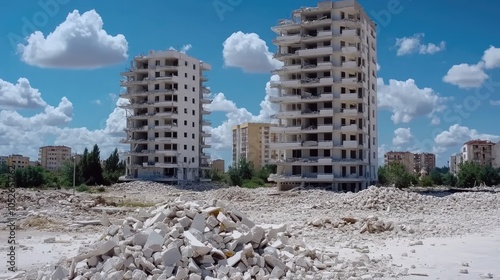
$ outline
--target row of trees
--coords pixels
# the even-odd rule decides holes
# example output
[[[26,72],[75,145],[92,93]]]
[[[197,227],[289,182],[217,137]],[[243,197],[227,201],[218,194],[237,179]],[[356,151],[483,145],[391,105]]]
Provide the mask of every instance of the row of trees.
[[[229,167],[228,171],[224,173],[212,170],[211,173],[211,178],[213,182],[218,182],[223,183],[234,186],[239,186],[247,188],[254,188],[264,186],[268,182],[267,179],[271,173],[276,173],[276,165],[266,165],[259,169],[254,168],[253,163],[244,159],[242,159],[234,166]]]
[[[119,177],[125,173],[125,161],[120,161],[117,148],[116,148],[104,162],[104,165],[101,165],[99,146],[96,143],[90,153],[86,147],[85,149],[82,158],[78,164],[74,165],[73,159],[67,161],[59,171],[48,171],[39,166],[31,166],[24,168],[15,170],[14,177],[17,186],[22,187],[40,187],[44,186],[48,187],[73,186],[73,176],[75,171],[75,183],[77,186],[84,185],[110,185],[118,181]],[[0,186],[7,187],[9,178],[8,167],[4,165],[0,165]]]
[[[445,185],[447,186],[467,188],[476,186],[483,184],[490,186],[495,186],[500,184],[500,168],[494,168],[491,166],[483,166],[473,162],[460,163],[457,177],[451,173],[447,167],[436,168],[430,171],[428,175],[424,175],[419,177],[417,175],[407,172],[403,164],[399,163],[394,163],[379,167],[378,175],[379,179],[379,184],[384,185],[394,185],[399,188],[405,188],[414,185],[429,187],[435,185]]]

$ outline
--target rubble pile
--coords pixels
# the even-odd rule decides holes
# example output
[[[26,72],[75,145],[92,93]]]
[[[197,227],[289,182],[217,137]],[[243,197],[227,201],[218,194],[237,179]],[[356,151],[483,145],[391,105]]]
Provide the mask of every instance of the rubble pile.
[[[327,253],[312,249],[304,244],[292,246],[289,242],[286,225],[256,225],[242,213],[214,200],[209,203],[202,201],[187,201],[180,199],[174,202],[149,211],[139,210],[136,216],[124,219],[120,225],[116,224],[110,225],[102,239],[86,251],[72,259],[71,265],[68,270],[61,266],[52,272],[51,279],[58,279],[68,277],[72,279],[187,279],[191,280],[206,279],[332,279],[347,277],[347,274],[358,275],[366,275],[365,279],[372,279],[367,268],[369,264],[359,263],[359,271],[355,268],[347,269],[349,266],[338,259],[336,253]]]

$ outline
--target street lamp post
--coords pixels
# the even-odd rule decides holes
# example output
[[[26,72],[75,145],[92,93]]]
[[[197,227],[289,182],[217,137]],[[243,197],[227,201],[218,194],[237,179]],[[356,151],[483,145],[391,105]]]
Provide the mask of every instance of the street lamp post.
[[[73,171],[73,195],[75,195],[75,189],[76,173],[76,152],[75,155],[73,157],[74,166]]]

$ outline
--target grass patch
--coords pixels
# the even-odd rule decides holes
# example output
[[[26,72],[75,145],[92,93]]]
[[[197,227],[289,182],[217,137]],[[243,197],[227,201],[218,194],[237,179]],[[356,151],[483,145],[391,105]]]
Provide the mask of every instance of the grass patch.
[[[150,202],[145,202],[128,200],[124,200],[117,203],[117,206],[122,207],[123,207],[142,208],[155,206],[157,204]]]
[[[84,184],[81,185],[77,187],[76,186],[76,191],[81,192],[90,192],[90,187]]]
[[[258,188],[263,187],[266,185],[264,181],[264,180],[261,179],[256,177],[254,177],[250,180],[244,180],[241,187],[250,189],[254,189]]]

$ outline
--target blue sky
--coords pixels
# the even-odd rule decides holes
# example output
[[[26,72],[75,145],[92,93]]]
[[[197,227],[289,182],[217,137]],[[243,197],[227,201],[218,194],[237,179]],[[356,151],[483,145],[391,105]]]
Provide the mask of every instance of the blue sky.
[[[112,0],[106,1],[46,0],[27,5],[23,1],[2,1],[0,12],[3,23],[0,28],[0,156],[18,152],[36,159],[38,146],[58,144],[68,145],[78,152],[97,143],[104,158],[115,148],[127,149],[117,141],[123,136],[124,112],[115,106],[124,100],[118,99],[120,74],[129,64],[131,57],[148,51],[175,48],[211,64],[213,68],[207,75],[214,100],[212,106],[212,156],[230,160],[230,127],[238,122],[251,121],[268,121],[274,108],[267,100],[267,96],[275,93],[267,87],[271,77],[270,71],[280,65],[271,58],[277,47],[271,44],[275,35],[270,29],[280,19],[289,18],[291,11],[302,6],[315,6],[317,1],[272,1],[226,0],[204,1],[134,1],[127,2]],[[379,157],[387,150],[401,150],[437,152],[438,165],[445,165],[451,153],[457,152],[461,144],[473,138],[500,141],[498,127],[486,120],[499,119],[500,95],[500,39],[494,26],[500,26],[500,19],[495,13],[500,7],[500,3],[482,0],[471,6],[470,1],[435,1],[387,0],[375,1],[361,0],[360,4],[378,25],[379,105]]]

